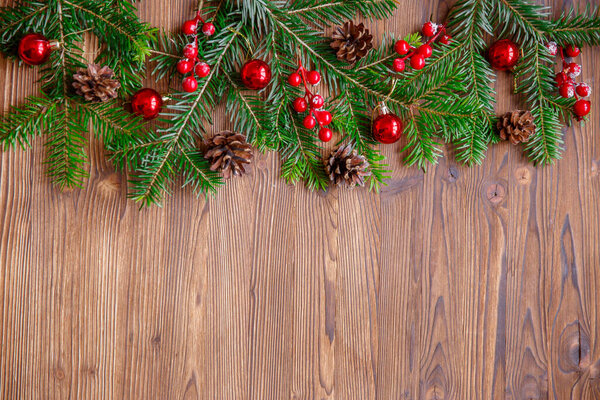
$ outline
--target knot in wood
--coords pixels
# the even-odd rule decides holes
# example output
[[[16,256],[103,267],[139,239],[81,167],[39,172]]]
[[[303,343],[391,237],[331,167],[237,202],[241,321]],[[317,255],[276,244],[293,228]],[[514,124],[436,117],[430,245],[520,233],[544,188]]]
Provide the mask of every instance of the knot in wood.
[[[531,172],[529,168],[525,167],[520,167],[515,170],[514,176],[517,182],[522,185],[526,185],[530,183],[531,181]]]
[[[486,194],[488,201],[494,205],[498,205],[503,201],[506,196],[506,189],[502,184],[498,183],[493,183],[488,186],[486,190]]]

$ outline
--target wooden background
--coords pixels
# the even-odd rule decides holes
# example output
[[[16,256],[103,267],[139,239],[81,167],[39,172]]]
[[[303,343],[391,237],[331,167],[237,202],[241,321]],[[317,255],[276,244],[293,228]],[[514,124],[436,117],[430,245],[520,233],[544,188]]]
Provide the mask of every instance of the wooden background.
[[[275,155],[260,155],[250,176],[231,182],[213,200],[198,199],[188,190],[177,190],[164,207],[141,210],[126,198],[126,180],[105,162],[99,143],[92,143],[89,186],[64,194],[52,188],[44,174],[44,142],[37,140],[32,151],[8,151],[0,155],[0,398],[5,399],[334,399],[600,399],[600,206],[600,108],[595,101],[592,119],[584,128],[565,128],[566,153],[554,167],[533,168],[518,149],[504,143],[493,148],[482,167],[467,169],[446,158],[427,174],[401,165],[397,146],[384,147],[395,172],[380,196],[361,189],[311,193],[301,187],[287,186],[279,176],[279,162]],[[388,30],[402,35],[417,29],[430,15],[443,20],[450,4],[434,0],[404,0],[394,19],[371,24],[378,37]],[[140,3],[140,15],[154,25],[174,29],[192,15],[192,0],[148,0]],[[4,83],[0,100],[3,109],[34,93],[36,73],[1,59],[0,78]],[[584,78],[596,88],[600,51],[585,49],[583,57]],[[500,75],[498,113],[515,107],[508,75]],[[550,1],[557,11],[567,3]]]

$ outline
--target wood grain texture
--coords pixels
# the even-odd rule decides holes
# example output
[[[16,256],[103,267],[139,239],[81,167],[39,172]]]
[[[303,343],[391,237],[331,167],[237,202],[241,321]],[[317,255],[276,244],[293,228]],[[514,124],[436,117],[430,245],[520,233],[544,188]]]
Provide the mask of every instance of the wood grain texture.
[[[587,126],[565,129],[566,150],[563,160],[550,167],[534,168],[515,147],[503,143],[491,149],[483,166],[467,169],[446,157],[426,174],[402,165],[395,145],[383,149],[394,169],[389,185],[378,195],[362,190],[333,189],[326,193],[310,193],[301,186],[291,187],[279,178],[279,161],[275,155],[259,155],[249,176],[229,183],[214,199],[197,199],[188,189],[177,190],[164,207],[141,210],[126,198],[126,179],[105,162],[102,146],[95,141],[90,144],[90,180],[85,189],[62,193],[52,188],[44,174],[44,142],[37,140],[32,150],[0,153],[0,398],[7,399],[431,399],[600,399],[600,132],[600,112],[596,110]],[[406,0],[394,18],[370,24],[378,37],[391,30],[401,35],[415,30],[431,15],[443,19],[452,1]],[[34,71],[0,59],[0,79],[5,82],[0,103],[3,109],[36,92]],[[171,0],[168,9],[161,0],[140,1],[140,16],[154,25],[173,30],[191,15],[194,1]],[[583,60],[585,80],[596,87],[600,50],[585,50]],[[510,92],[510,76],[498,76],[499,114],[518,104]],[[227,127],[228,119],[219,109],[216,129]],[[558,10],[572,2],[545,1]]]

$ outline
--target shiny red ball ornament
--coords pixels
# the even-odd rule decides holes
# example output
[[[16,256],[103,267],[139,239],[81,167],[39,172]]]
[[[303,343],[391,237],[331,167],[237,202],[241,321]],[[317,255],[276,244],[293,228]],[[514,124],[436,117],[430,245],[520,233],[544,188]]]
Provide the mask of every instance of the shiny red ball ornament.
[[[585,83],[581,83],[577,86],[576,91],[576,92],[579,96],[583,97],[587,97],[590,96],[591,92],[591,90],[590,86]]]
[[[188,35],[195,35],[197,31],[198,24],[198,20],[189,20],[183,23],[182,30],[183,34]]]
[[[197,45],[193,43],[189,43],[184,47],[183,52],[184,57],[190,59],[195,59],[198,55],[198,49]]]
[[[316,95],[312,98],[311,103],[311,104],[314,108],[318,109],[324,106],[324,100],[322,96],[320,95]]]
[[[579,56],[581,52],[579,48],[576,46],[572,45],[568,45],[565,50],[566,55],[569,57],[575,57]]]
[[[443,44],[447,45],[451,42],[452,38],[450,35],[445,34],[441,36],[440,41]]]
[[[196,75],[200,78],[203,78],[209,75],[211,70],[209,65],[205,62],[199,62],[195,67],[195,71]]]
[[[213,36],[216,31],[215,25],[213,23],[207,22],[209,23],[204,23],[202,27],[202,33],[206,36]]]
[[[404,71],[406,67],[405,62],[404,60],[400,58],[396,58],[393,63],[393,70],[396,72],[400,73]]]
[[[392,144],[399,140],[403,132],[403,128],[404,128],[402,120],[396,115],[392,113],[384,106],[382,106],[380,114],[373,122],[372,129],[372,133],[376,141],[385,144]]]
[[[308,115],[304,118],[303,122],[303,126],[307,129],[313,129],[316,125],[316,120],[310,115]]]
[[[288,83],[293,87],[297,87],[301,84],[302,80],[301,75],[297,73],[293,73],[289,75],[288,79]]]
[[[306,111],[308,107],[307,103],[305,99],[301,97],[297,97],[293,102],[293,107],[296,112],[301,113]]]
[[[182,81],[183,90],[189,93],[196,91],[198,87],[198,82],[196,78],[192,76],[187,76],[189,77],[184,78],[183,83]]]
[[[433,52],[433,51],[432,47],[426,44],[424,44],[418,48],[417,52],[422,55],[425,59],[431,57]]]
[[[327,128],[321,128],[319,132],[319,139],[323,142],[328,142],[332,139],[333,135],[333,133],[331,129]]]
[[[517,44],[508,39],[504,39],[496,42],[488,49],[488,59],[491,65],[494,69],[502,71],[510,70],[518,63],[520,56],[520,50]]]
[[[566,83],[561,86],[559,90],[559,94],[564,98],[570,98],[574,96],[575,94],[575,88],[573,84],[570,83]]]
[[[193,68],[193,63],[191,60],[185,59],[181,59],[177,64],[177,71],[181,74],[186,74],[190,72]]]
[[[19,57],[23,60],[23,62],[29,65],[39,65],[45,63],[49,58],[53,48],[53,46],[47,38],[40,34],[31,33],[24,36],[19,43],[18,52]]]
[[[410,49],[410,45],[407,41],[403,40],[400,40],[395,43],[394,48],[397,54],[401,55],[405,55],[409,53]]]
[[[148,88],[144,88],[135,93],[131,100],[131,104],[133,113],[141,116],[145,119],[148,120],[156,118],[162,110],[163,100],[160,94],[155,90]]]
[[[247,61],[241,70],[241,79],[243,83],[248,89],[255,90],[259,90],[265,88],[270,82],[272,75],[269,65],[263,61],[258,59]]]
[[[315,85],[319,84],[319,83],[321,79],[321,75],[316,71],[310,71],[307,75],[307,79],[310,84]]]
[[[424,24],[422,30],[423,35],[427,37],[431,37],[435,35],[437,33],[438,27],[435,23],[434,23],[430,21]]]
[[[319,111],[317,115],[318,121],[321,125],[326,126],[331,124],[332,120],[332,116],[330,112],[328,111]]]
[[[578,116],[576,117],[582,118],[589,114],[591,110],[591,102],[587,100],[583,99],[579,99],[574,105],[573,111]]]
[[[410,63],[412,68],[416,70],[420,70],[424,68],[426,64],[425,59],[423,55],[419,53],[416,53],[411,59]]]

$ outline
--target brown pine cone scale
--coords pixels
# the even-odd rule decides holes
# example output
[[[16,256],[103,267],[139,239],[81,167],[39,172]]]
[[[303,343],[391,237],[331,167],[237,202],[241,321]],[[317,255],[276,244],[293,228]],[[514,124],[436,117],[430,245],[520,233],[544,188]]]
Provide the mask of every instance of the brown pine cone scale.
[[[85,69],[79,69],[73,76],[74,80],[72,84],[77,94],[83,97],[86,101],[93,102],[104,102],[116,98],[118,94],[118,90],[121,86],[118,80],[114,79],[114,71],[106,65],[102,67],[92,63]]]
[[[346,184],[350,186],[365,186],[365,178],[371,175],[370,165],[365,156],[361,155],[349,144],[348,144],[333,151],[326,162],[326,172],[332,182],[337,185]]]
[[[356,25],[351,21],[348,21],[341,27],[336,28],[332,36],[333,40],[330,45],[337,53],[337,58],[341,61],[345,61],[352,64],[364,57],[373,46],[373,38],[368,29],[365,28],[363,23]]]
[[[516,110],[505,114],[498,119],[497,126],[500,137],[504,140],[510,140],[511,143],[515,145],[521,143],[525,143],[529,141],[530,137],[534,135],[536,130],[536,127],[533,116],[530,111]]]
[[[222,172],[224,179],[229,179],[233,176],[241,176],[246,172],[243,164],[250,164],[254,156],[251,145],[247,143],[244,135],[229,131],[224,131],[215,135],[211,138],[205,141],[206,151],[204,157],[208,160],[211,165],[210,170]]]

